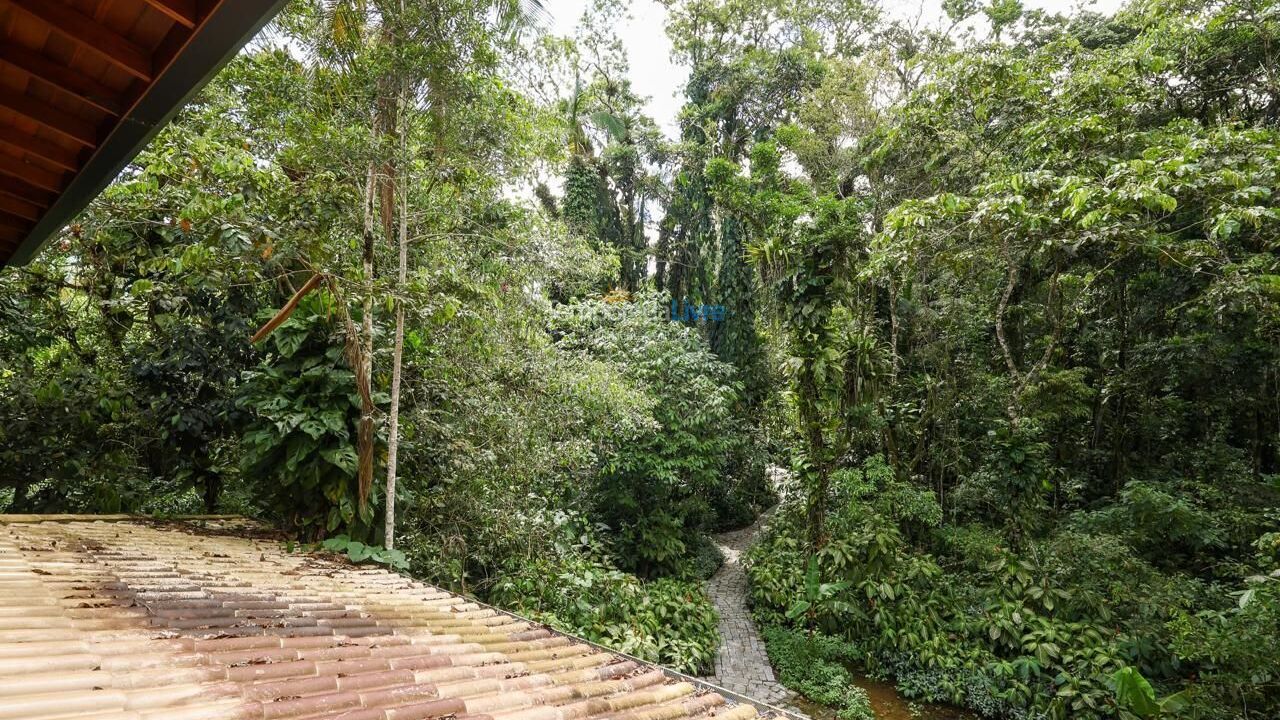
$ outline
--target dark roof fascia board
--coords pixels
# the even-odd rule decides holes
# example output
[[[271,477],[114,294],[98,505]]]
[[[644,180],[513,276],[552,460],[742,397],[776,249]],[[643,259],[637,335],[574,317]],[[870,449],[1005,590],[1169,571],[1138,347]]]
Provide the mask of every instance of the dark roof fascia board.
[[[55,234],[77,215],[113,181],[126,166],[202,87],[216,75],[265,24],[278,13],[288,0],[223,0],[216,9],[127,115],[123,117],[90,159],[53,203],[24,239],[6,264],[15,266],[27,264]]]

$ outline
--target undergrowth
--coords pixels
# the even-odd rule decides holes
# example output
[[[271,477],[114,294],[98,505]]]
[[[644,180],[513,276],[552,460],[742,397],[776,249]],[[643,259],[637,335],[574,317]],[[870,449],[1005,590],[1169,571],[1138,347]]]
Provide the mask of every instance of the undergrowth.
[[[768,656],[782,684],[813,701],[834,708],[840,720],[874,720],[867,692],[853,683],[853,677],[845,664],[861,661],[862,653],[853,644],[819,633],[809,634],[776,626],[768,626],[763,630]]]

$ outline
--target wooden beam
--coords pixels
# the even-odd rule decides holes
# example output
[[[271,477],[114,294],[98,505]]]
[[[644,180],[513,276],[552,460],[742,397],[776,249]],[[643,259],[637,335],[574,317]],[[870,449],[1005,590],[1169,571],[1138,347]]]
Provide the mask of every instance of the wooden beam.
[[[71,115],[63,111],[27,96],[7,91],[0,91],[0,107],[5,107],[30,120],[79,144],[92,148],[98,144],[97,131],[93,124]]]
[[[16,247],[20,240],[26,235],[25,231],[16,230],[0,227],[0,241],[3,241],[5,247],[8,252],[6,254],[11,253]]]
[[[63,189],[64,185],[61,173],[50,171],[20,160],[10,155],[0,155],[0,172],[25,183],[34,188],[58,193]]]
[[[30,183],[26,183],[0,172],[0,193],[28,202],[43,210],[54,204],[54,200],[58,199],[57,193],[44,191]],[[5,165],[0,165],[1,169]]]
[[[26,152],[44,159],[61,168],[73,172],[79,172],[80,165],[77,153],[66,149],[58,145],[28,134],[22,133],[10,126],[0,126],[0,145],[5,145],[21,152]]]
[[[20,231],[25,231],[31,228],[32,223],[19,217],[0,210],[0,227],[6,227]]]
[[[152,54],[152,62],[157,75],[164,72],[177,55],[185,48],[193,36],[193,32],[181,27],[173,27],[157,46]]]
[[[178,23],[189,29],[193,29],[197,22],[198,17],[195,0],[145,0],[146,3]]]
[[[15,44],[11,43],[0,48],[0,61],[5,63],[54,88],[111,115],[118,116],[122,113],[122,105],[118,98],[120,94],[94,80],[87,77],[40,54]]]
[[[9,5],[42,23],[52,30],[77,43],[145,82],[150,82],[153,78],[151,58],[148,52],[124,37],[106,28],[92,17],[83,14],[59,1],[49,0],[0,0],[0,5]]]
[[[56,194],[41,190],[29,184],[0,173],[0,193],[33,204],[42,209],[48,208],[56,198]]]
[[[32,221],[38,220],[41,214],[41,208],[35,204],[7,195],[0,194],[0,211],[6,212]]]

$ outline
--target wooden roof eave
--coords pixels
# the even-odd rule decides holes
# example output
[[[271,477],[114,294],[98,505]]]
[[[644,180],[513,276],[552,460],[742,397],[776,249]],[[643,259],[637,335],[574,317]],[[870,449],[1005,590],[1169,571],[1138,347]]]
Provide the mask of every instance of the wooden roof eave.
[[[179,47],[168,49],[172,57],[150,81],[129,108],[116,116],[96,146],[89,145],[82,156],[56,147],[52,143],[29,145],[24,150],[55,166],[74,172],[60,191],[39,185],[61,185],[55,172],[36,167],[8,155],[0,154],[0,162],[9,164],[9,176],[0,169],[0,199],[4,197],[10,216],[30,218],[32,207],[43,206],[33,226],[15,241],[11,227],[0,240],[0,264],[22,265],[30,261],[42,247],[95,198],[198,91],[280,10],[286,0],[220,0],[199,22],[195,16],[196,3],[183,0],[145,0],[190,33]],[[1,108],[52,127],[50,131],[71,142],[90,141],[85,126],[53,117],[49,108],[29,99],[4,98]],[[87,103],[114,110],[112,98],[102,96],[92,85],[64,88],[73,79],[39,75],[40,79],[62,89],[86,97]],[[12,172],[14,163],[21,163],[21,172],[35,178],[41,197],[35,197],[28,181],[18,194]],[[28,61],[33,74],[39,70],[39,60],[15,56],[17,62]],[[78,170],[66,167],[79,157],[87,158]],[[0,64],[0,74],[16,63]],[[137,72],[145,70],[135,62],[130,63]]]

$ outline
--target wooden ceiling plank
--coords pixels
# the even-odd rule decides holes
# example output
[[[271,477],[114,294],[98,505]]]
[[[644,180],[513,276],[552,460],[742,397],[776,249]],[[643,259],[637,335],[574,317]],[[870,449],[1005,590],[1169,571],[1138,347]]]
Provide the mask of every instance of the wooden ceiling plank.
[[[55,194],[44,191],[6,175],[0,173],[0,194],[4,194],[35,205],[42,209],[48,208],[56,198]]]
[[[97,131],[93,124],[70,115],[66,112],[24,95],[5,91],[0,93],[0,107],[4,107],[44,127],[86,147],[96,147],[98,143]]]
[[[31,222],[19,216],[8,213],[0,209],[0,227],[7,227],[15,230],[24,231],[30,228]]]
[[[149,82],[153,79],[152,64],[149,53],[124,37],[106,28],[93,19],[60,2],[45,0],[0,0],[0,5],[8,5],[18,9],[89,50],[94,52],[143,81]]]
[[[79,155],[58,145],[19,131],[11,127],[0,126],[0,145],[6,145],[14,149],[37,156],[63,169],[73,172],[78,172],[80,168]]]
[[[19,242],[26,234],[24,231],[12,230],[5,228],[0,228],[0,241],[5,249],[9,252],[16,248]]]
[[[92,79],[29,49],[13,44],[8,44],[0,49],[0,61],[8,64],[53,87],[58,90],[113,116],[119,116],[123,110],[118,93]]]
[[[146,3],[171,19],[189,29],[194,29],[197,23],[198,15],[195,0],[145,0]]]
[[[0,156],[0,173],[7,175],[35,189],[58,193],[63,189],[64,185],[61,173],[49,171],[6,154]]]
[[[0,210],[26,219],[32,221],[38,220],[42,213],[40,207],[32,203],[8,195],[0,194]]]

